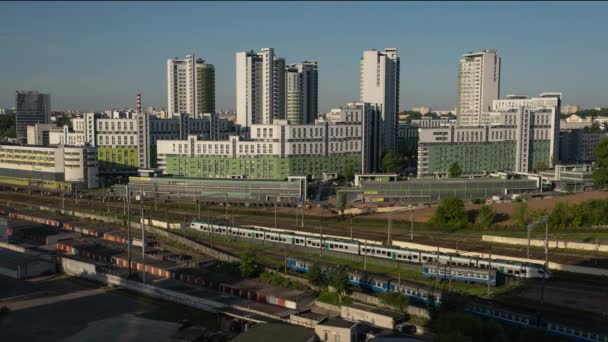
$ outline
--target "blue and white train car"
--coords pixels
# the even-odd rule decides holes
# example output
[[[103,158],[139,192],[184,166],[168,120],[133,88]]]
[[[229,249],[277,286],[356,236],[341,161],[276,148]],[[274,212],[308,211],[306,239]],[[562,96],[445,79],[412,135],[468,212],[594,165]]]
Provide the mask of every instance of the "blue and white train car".
[[[487,270],[475,268],[459,266],[443,265],[433,263],[422,265],[421,270],[423,276],[427,278],[462,281],[472,283],[490,284],[492,286],[496,286],[496,276],[497,272],[495,269]]]

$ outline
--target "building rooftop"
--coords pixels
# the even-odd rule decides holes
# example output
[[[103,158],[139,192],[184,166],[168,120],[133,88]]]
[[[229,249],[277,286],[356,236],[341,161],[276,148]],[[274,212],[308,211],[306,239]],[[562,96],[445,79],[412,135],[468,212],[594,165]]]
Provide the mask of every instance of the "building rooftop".
[[[257,325],[249,329],[232,340],[234,342],[252,342],[289,340],[289,342],[303,342],[314,341],[315,334],[313,329],[301,327],[301,326],[292,325],[277,323],[266,323]]]
[[[16,252],[8,249],[0,248],[0,268],[5,268],[13,270],[17,270],[19,266],[25,265],[33,261],[38,260],[38,257],[30,254]]]
[[[335,327],[344,328],[351,328],[355,325],[357,324],[357,323],[344,320],[345,319],[337,318],[330,318],[317,325],[319,325]]]

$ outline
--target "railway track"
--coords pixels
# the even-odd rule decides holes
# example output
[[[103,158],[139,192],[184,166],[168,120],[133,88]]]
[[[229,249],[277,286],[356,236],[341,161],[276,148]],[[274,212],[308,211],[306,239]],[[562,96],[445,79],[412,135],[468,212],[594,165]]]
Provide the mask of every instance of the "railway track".
[[[211,222],[272,227],[276,226],[282,229],[351,237],[351,228],[349,220],[337,220],[333,218],[305,217],[305,226],[301,227],[301,216],[290,218],[283,215],[277,215],[276,222],[272,211],[263,213],[271,216],[260,215],[261,208],[255,215],[250,208],[236,207],[229,207],[226,214],[226,208],[221,206],[207,207],[201,206],[201,220],[211,220]],[[460,234],[431,231],[414,231],[414,241],[410,240],[409,222],[392,221],[391,240],[410,241],[417,243],[466,251],[485,253],[499,254],[516,257],[526,257],[526,246],[518,246],[498,245],[480,241],[478,237],[467,234]],[[19,204],[22,208],[32,205],[39,205],[57,208],[64,206],[68,209],[91,211],[101,215],[121,216],[125,214],[124,202],[108,201],[104,202],[94,199],[79,199],[34,195],[30,197],[27,193],[0,191],[0,204]],[[591,253],[576,253],[560,250],[550,250],[549,260],[558,263],[604,268],[608,268],[608,257],[604,255],[595,255]],[[193,204],[182,204],[183,208],[159,209],[154,208],[153,200],[145,205],[145,217],[164,221],[188,223],[199,216],[187,210],[197,210]],[[365,226],[366,221],[353,221],[352,237],[362,239],[387,242],[388,227],[380,227],[376,219],[374,226]],[[544,260],[544,248],[531,247],[531,258]],[[140,206],[138,202],[132,201],[130,213],[132,217],[140,217]]]

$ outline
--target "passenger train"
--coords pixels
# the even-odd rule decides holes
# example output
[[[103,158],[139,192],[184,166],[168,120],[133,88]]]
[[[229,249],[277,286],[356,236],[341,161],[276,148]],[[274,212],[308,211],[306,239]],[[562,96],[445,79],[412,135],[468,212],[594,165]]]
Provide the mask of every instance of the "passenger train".
[[[348,273],[348,281],[350,285],[366,290],[383,293],[388,292],[398,292],[406,296],[416,302],[435,306],[441,304],[441,291],[424,285],[408,281],[398,280],[378,275],[350,270]],[[287,264],[290,269],[304,273],[308,273],[312,262],[301,258],[287,258]],[[322,272],[327,272],[328,266],[321,266]]]
[[[578,341],[591,342],[608,342],[608,333],[599,332],[597,328],[577,327],[570,323],[564,323],[564,320],[552,315],[543,315],[520,308],[514,309],[509,308],[503,304],[497,304],[490,300],[477,298],[473,300],[471,298],[461,306],[468,313],[484,318],[494,319],[506,324],[520,327],[540,329],[549,334]],[[381,276],[355,271],[349,271],[348,279],[350,285],[379,293],[392,292],[399,292],[406,296],[413,302],[434,306],[440,306],[443,297],[441,291],[428,286],[407,281],[399,281]],[[302,258],[287,258],[288,267],[296,271],[305,273],[309,271],[311,262]],[[321,265],[322,272],[327,272],[329,266]],[[492,274],[495,280],[496,270]],[[485,271],[486,277],[489,272]],[[430,264],[422,267],[431,266]]]
[[[427,278],[440,279],[445,280],[449,279],[459,281],[474,283],[488,284],[491,286],[496,286],[497,281],[496,276],[496,269],[490,269],[492,270],[467,267],[443,265],[431,263],[427,264],[424,264],[421,268],[422,275]]]
[[[506,275],[521,278],[535,278],[550,277],[550,272],[542,264],[527,263],[497,259],[491,261],[474,256],[452,255],[445,253],[424,251],[415,249],[392,246],[369,244],[359,241],[347,239],[320,237],[322,236],[312,236],[303,232],[282,232],[259,228],[230,226],[215,224],[194,220],[190,225],[190,229],[197,231],[257,240],[288,244],[312,248],[322,248],[326,250],[393,260],[394,261],[425,264],[430,263],[484,269],[492,268]]]

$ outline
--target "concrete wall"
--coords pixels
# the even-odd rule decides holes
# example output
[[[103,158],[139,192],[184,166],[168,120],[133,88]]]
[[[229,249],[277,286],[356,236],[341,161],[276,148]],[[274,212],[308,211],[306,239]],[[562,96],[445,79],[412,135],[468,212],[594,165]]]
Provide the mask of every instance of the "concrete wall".
[[[352,292],[349,296],[353,298],[361,301],[367,303],[373,304],[387,309],[392,310],[392,307],[381,302],[380,298],[362,293],[356,292]],[[409,305],[408,304],[406,312],[410,315],[418,316],[426,318],[430,318],[430,314],[428,309]]]
[[[549,248],[574,249],[590,251],[608,252],[608,245],[605,244],[583,243],[569,241],[549,240],[548,244]],[[515,238],[487,235],[482,235],[482,241],[494,242],[499,243],[517,245],[523,245],[527,246],[528,242],[527,238]],[[530,246],[544,247],[546,241],[535,239],[530,239]]]
[[[68,258],[62,258],[62,264],[64,273],[93,280],[110,285],[119,286],[148,296],[186,305],[207,311],[216,312],[225,305],[220,303],[189,295],[174,291],[158,288],[153,286],[132,281],[116,276],[94,271],[95,267],[94,264],[84,265],[88,263],[73,260],[65,261]]]
[[[314,327],[317,338],[321,341],[354,341],[353,334],[351,328],[347,328],[331,326],[321,324]]]
[[[394,319],[391,317],[359,309],[346,306],[341,306],[341,317],[346,320],[367,322],[373,325],[384,328],[392,330],[394,329]]]

